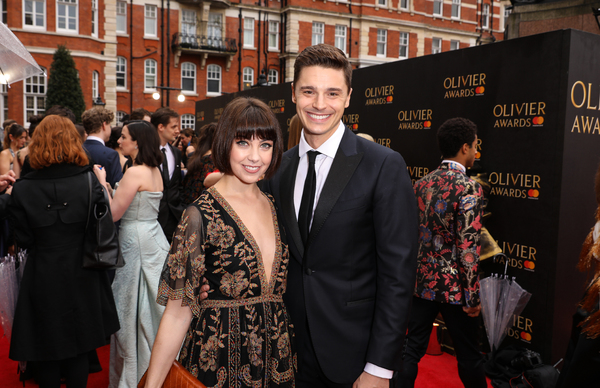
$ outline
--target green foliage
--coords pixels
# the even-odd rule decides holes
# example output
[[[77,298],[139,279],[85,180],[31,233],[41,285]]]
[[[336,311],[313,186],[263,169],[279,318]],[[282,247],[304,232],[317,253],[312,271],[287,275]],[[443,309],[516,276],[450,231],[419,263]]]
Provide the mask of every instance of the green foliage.
[[[53,61],[51,65],[46,98],[46,109],[56,105],[60,105],[69,109],[75,114],[76,122],[80,122],[82,113],[85,111],[85,104],[79,78],[75,67],[75,63],[67,47],[63,45],[59,45],[53,56]]]

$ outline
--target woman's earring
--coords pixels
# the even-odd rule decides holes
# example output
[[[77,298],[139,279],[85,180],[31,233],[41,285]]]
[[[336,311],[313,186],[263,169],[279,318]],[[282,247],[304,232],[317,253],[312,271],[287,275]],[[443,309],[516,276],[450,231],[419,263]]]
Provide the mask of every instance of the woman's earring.
[[[135,146],[135,149],[138,149],[138,146]]]

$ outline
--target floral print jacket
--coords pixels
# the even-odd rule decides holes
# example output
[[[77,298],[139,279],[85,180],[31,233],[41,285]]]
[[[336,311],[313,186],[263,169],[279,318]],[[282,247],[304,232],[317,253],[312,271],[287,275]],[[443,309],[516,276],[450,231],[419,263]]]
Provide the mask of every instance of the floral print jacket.
[[[480,232],[482,225],[482,206],[483,194],[481,186],[465,174],[455,162],[443,162],[438,168],[417,182],[414,187],[419,209],[419,243],[417,277],[415,291],[415,296],[438,302],[474,307],[480,303],[478,271],[480,248]]]

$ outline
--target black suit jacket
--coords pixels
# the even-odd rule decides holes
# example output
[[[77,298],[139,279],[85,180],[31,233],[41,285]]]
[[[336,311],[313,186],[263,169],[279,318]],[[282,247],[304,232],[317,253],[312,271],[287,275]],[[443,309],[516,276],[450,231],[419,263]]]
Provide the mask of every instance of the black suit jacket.
[[[298,342],[311,340],[320,365],[325,375],[335,383],[352,383],[362,372],[367,361],[388,370],[399,370],[416,272],[417,234],[417,217],[416,202],[408,173],[402,157],[390,149],[362,139],[346,129],[315,209],[311,231],[306,250],[302,243],[294,208],[293,194],[299,158],[297,146],[285,153],[279,170],[271,180],[265,183],[264,188],[272,194],[280,208],[291,255],[285,300],[295,328]]]
[[[168,183],[163,181],[163,196],[160,202],[159,213],[158,220],[170,244],[172,237],[183,212],[184,207],[181,200],[182,183],[181,172],[181,151],[172,145],[168,144],[175,157],[175,167],[173,174]]]
[[[91,158],[90,164],[98,164],[103,166],[106,170],[106,180],[114,189],[115,183],[121,180],[123,175],[118,152],[104,145],[98,141],[92,139],[88,139],[83,144],[84,149],[86,150]]]

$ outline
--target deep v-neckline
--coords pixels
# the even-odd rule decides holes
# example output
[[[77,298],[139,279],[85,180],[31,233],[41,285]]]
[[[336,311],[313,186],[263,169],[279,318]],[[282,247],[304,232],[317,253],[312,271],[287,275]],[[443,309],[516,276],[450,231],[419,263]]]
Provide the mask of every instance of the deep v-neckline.
[[[271,276],[267,279],[262,253],[255,239],[243,222],[234,209],[229,203],[213,185],[207,190],[227,212],[236,223],[236,224],[246,239],[250,244],[256,254],[261,284],[261,290],[264,290],[263,294],[272,294],[274,287],[273,278],[279,271],[282,253],[281,241],[280,236],[278,222],[273,202],[269,199],[265,193],[261,191],[261,193],[267,200],[270,206],[273,225],[275,236],[275,244],[276,244],[274,256],[271,268]]]

